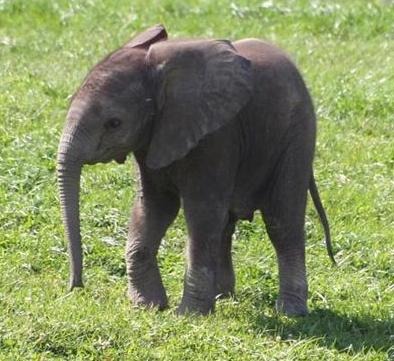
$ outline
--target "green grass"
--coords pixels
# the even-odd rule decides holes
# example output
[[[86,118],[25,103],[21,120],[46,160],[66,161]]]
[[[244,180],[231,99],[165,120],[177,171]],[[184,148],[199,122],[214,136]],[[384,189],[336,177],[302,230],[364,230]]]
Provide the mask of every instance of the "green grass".
[[[383,360],[394,358],[394,290],[394,4],[390,1],[322,1],[192,0],[133,1],[87,0],[0,0],[0,356],[0,360],[48,360],[57,359],[110,360]],[[55,164],[57,146],[70,96],[93,64],[138,31],[158,22],[165,24],[171,36],[228,38],[257,37],[267,39],[287,49],[303,73],[314,99],[319,119],[319,128],[315,170],[324,204],[329,215],[339,268],[331,267],[322,240],[322,232],[314,210],[308,206],[306,233],[308,238],[307,255],[310,289],[309,298],[310,316],[292,319],[274,313],[274,301],[277,294],[277,271],[274,253],[258,214],[253,223],[241,223],[237,230],[234,251],[237,279],[237,298],[218,302],[216,314],[206,317],[176,317],[173,310],[180,298],[184,265],[185,226],[181,215],[167,234],[160,252],[160,264],[172,307],[162,313],[133,308],[125,296],[126,283],[123,253],[128,215],[135,189],[135,178],[130,160],[125,167],[113,164],[88,167],[83,172],[81,213],[84,241],[86,289],[67,294],[68,262],[57,196]],[[112,247],[105,242],[107,236],[117,241]]]

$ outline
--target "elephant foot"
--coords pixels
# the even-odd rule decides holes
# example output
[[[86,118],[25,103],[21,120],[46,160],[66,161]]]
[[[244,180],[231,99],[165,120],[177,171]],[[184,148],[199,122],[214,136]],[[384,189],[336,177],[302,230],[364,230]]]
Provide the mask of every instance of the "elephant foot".
[[[128,287],[128,295],[131,301],[134,305],[141,306],[148,308],[156,308],[160,310],[167,308],[168,302],[166,292],[162,282],[158,266],[155,258],[147,248],[139,249],[128,251],[127,265]]]
[[[234,290],[227,290],[229,291],[224,291],[218,292],[218,293],[215,298],[218,300],[226,299],[235,297],[235,293]]]
[[[132,303],[137,306],[146,307],[144,308],[163,310],[168,307],[168,302],[166,297],[154,296],[147,297],[142,295],[129,292],[129,297]]]
[[[197,301],[199,302],[194,301],[182,300],[181,304],[178,307],[176,314],[181,316],[190,314],[191,315],[206,315],[210,314],[214,312],[215,304],[214,300],[209,302],[205,301]]]
[[[216,285],[214,272],[204,266],[198,269],[187,269],[185,276],[184,290],[181,302],[177,310],[178,315],[190,314],[201,315],[206,315],[214,312],[216,291]]]
[[[285,297],[281,296],[277,299],[276,304],[276,310],[279,312],[291,317],[294,316],[306,316],[308,313],[307,303],[306,300],[300,298],[295,296],[290,296],[286,295]]]
[[[218,287],[217,290],[216,299],[225,299],[234,297],[235,295],[234,287]]]
[[[155,308],[159,310],[165,309],[168,305],[168,300],[164,288],[160,290],[147,290],[141,291],[130,287],[128,293],[129,298],[134,305],[141,306],[147,308]]]
[[[216,289],[217,289],[216,294],[216,299],[223,299],[233,297],[235,294],[234,287],[235,289],[235,281],[234,276],[224,277],[217,276],[220,278],[217,282]]]

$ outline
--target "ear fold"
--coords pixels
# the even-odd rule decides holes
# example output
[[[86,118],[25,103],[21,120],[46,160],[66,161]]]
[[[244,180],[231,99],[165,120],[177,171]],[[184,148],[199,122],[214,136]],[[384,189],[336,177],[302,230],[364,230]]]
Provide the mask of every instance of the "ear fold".
[[[139,34],[132,39],[126,44],[123,46],[126,48],[141,48],[148,49],[150,45],[163,40],[167,40],[167,34],[166,30],[163,25],[159,24],[150,28]]]
[[[146,161],[149,168],[161,168],[186,155],[204,136],[215,131],[236,117],[237,113],[246,105],[252,95],[252,75],[250,61],[238,55],[229,41],[204,41],[172,42],[160,43],[151,47],[147,55],[148,62],[156,67],[159,73],[161,87],[159,92],[158,99],[159,116],[153,130],[153,134]]]

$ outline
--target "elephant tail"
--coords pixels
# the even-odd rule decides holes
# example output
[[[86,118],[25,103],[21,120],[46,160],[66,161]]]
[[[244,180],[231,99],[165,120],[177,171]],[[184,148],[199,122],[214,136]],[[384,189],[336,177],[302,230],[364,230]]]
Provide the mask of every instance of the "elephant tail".
[[[335,260],[331,242],[330,229],[326,213],[322,204],[313,173],[312,174],[309,185],[309,190],[315,207],[319,216],[322,225],[324,230],[326,247],[329,256],[333,264],[335,265],[337,264]]]

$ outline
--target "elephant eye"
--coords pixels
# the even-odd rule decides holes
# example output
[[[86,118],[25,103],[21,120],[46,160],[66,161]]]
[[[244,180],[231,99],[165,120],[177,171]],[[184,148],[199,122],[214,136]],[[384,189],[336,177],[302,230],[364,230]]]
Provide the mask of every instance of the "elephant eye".
[[[109,129],[113,129],[118,128],[121,124],[121,120],[118,118],[111,118],[107,120],[105,124],[105,128]]]

